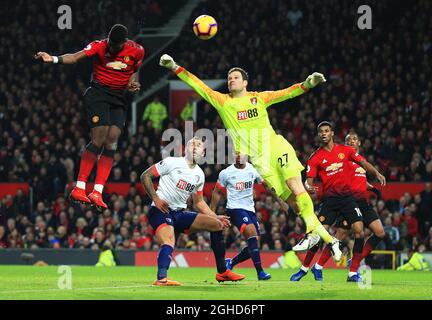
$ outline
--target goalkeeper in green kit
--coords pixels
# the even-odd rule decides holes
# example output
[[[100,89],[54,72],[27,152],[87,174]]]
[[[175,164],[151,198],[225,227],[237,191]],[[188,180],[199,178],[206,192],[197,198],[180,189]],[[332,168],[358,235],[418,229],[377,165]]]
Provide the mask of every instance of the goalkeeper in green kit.
[[[274,191],[276,195],[288,203],[299,215],[305,222],[307,235],[304,241],[296,246],[293,250],[300,251],[306,250],[314,245],[322,238],[325,243],[330,244],[333,257],[335,261],[339,261],[342,255],[339,245],[339,241],[327,232],[316,217],[312,201],[305,189],[301,179],[301,171],[305,169],[297,157],[295,151],[289,142],[280,135],[276,134],[270,123],[266,109],[273,104],[299,96],[326,80],[322,74],[316,72],[309,76],[304,82],[293,85],[285,89],[275,91],[253,92],[247,91],[248,77],[246,70],[236,67],[228,71],[227,85],[229,90],[229,94],[224,94],[213,90],[194,75],[176,63],[171,56],[164,54],[160,59],[160,65],[171,70],[216,109],[234,144],[235,151],[249,155],[252,163],[270,188]]]

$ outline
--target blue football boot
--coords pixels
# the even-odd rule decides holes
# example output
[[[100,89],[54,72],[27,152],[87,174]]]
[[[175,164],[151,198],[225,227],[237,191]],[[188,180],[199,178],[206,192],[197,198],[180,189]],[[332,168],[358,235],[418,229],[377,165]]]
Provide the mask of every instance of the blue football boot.
[[[263,270],[261,271],[257,274],[258,276],[258,280],[267,280],[271,279],[271,275]]]
[[[316,281],[323,281],[323,278],[322,269],[317,269],[314,264],[314,266],[311,269],[311,271],[313,274]]]
[[[355,275],[349,276],[347,278],[347,282],[363,282],[362,278],[357,272]]]
[[[300,281],[307,273],[307,272],[301,269],[300,270],[291,276],[290,281]]]

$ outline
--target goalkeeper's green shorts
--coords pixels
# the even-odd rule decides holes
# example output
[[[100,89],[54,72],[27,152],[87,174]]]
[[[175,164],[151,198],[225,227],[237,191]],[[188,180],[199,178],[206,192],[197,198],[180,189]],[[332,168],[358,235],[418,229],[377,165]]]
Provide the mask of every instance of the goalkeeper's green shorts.
[[[291,178],[298,176],[301,176],[301,171],[303,171],[304,167],[298,159],[295,151],[291,144],[284,138],[280,135],[273,135],[270,140],[270,149],[268,154],[264,154],[252,160],[252,163],[270,188],[276,193],[276,195],[284,200],[288,199],[292,192],[288,187],[286,181]]]

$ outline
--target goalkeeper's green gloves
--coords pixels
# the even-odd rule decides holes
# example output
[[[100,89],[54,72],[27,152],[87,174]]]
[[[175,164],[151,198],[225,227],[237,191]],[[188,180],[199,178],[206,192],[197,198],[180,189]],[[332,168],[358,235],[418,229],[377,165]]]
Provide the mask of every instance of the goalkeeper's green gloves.
[[[309,75],[305,81],[303,82],[303,86],[307,88],[307,89],[311,89],[318,85],[320,83],[326,82],[326,80],[323,74],[316,72],[312,73],[314,74]]]
[[[173,71],[176,71],[179,66],[177,65],[172,57],[167,54],[163,54],[161,57],[159,62],[160,66],[164,67]]]

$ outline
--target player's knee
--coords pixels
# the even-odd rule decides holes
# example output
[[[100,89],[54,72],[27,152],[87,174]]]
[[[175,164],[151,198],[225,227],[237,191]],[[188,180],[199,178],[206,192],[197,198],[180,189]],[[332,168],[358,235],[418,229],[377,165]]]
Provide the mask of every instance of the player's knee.
[[[362,230],[354,230],[354,236],[357,240],[358,239],[364,238],[364,231]]]
[[[104,145],[105,150],[116,151],[118,147],[118,146],[117,142],[111,143],[107,141],[106,141]]]
[[[348,232],[344,229],[338,229],[336,234],[336,238],[340,240],[341,241],[345,240],[347,238]]]
[[[253,224],[248,224],[244,230],[244,235],[246,239],[248,239],[252,237],[257,237],[257,234],[255,226]]]
[[[379,228],[379,229],[375,231],[375,235],[379,238],[384,239],[385,237],[385,232],[383,228]]]
[[[98,148],[102,148],[104,146],[105,142],[105,137],[94,136],[91,140],[91,144]]]

